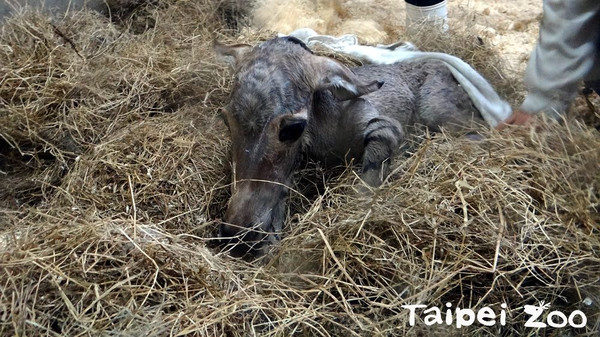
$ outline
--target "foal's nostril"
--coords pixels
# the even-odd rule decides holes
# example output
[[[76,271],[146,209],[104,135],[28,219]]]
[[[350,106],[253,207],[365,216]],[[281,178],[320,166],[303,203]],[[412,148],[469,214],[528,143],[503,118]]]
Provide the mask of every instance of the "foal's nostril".
[[[253,229],[228,223],[222,223],[220,226],[219,235],[223,242],[225,242],[230,245],[236,245],[240,243],[251,244],[260,238],[260,234]]]
[[[222,223],[220,226],[219,231],[219,236],[222,238],[228,238],[228,239],[236,237],[239,234],[240,228],[226,223]]]
[[[254,230],[226,223],[221,223],[219,230],[219,234],[223,248],[235,257],[256,257],[260,255],[260,249],[262,246],[262,241],[259,234]]]
[[[235,232],[231,230],[231,226],[230,226],[227,224],[222,223],[219,227],[219,236],[223,238],[229,238],[235,236]]]

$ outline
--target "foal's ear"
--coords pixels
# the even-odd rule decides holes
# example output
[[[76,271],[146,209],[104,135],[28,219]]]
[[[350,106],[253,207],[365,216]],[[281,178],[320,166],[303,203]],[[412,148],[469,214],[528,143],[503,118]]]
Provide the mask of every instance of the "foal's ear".
[[[308,115],[306,109],[305,109],[293,114],[285,114],[278,116],[271,122],[280,142],[290,145],[298,141],[304,133],[308,122]]]
[[[238,66],[241,60],[251,51],[253,47],[247,44],[240,44],[226,45],[214,40],[213,43],[213,48],[217,54],[217,58],[222,60],[229,64],[234,71]]]
[[[350,69],[336,61],[322,56],[315,56],[312,61],[315,81],[314,89],[319,90],[329,90],[340,100],[347,100],[371,93],[379,89],[383,86],[384,82],[377,80],[367,81],[356,76]]]
[[[307,122],[307,118],[285,118],[281,120],[280,128],[278,138],[283,143],[291,144],[297,141],[301,137],[304,132]]]

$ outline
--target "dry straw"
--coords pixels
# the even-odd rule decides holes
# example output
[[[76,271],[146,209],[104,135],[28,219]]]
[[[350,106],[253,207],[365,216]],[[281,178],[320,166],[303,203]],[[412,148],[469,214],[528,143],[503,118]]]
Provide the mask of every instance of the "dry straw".
[[[600,137],[597,130],[572,120],[563,125],[540,121],[537,130],[522,128],[504,132],[482,131],[483,139],[475,142],[459,135],[422,133],[409,148],[411,153],[397,160],[387,184],[368,193],[360,192],[356,174],[352,167],[326,171],[311,163],[299,173],[295,189],[304,195],[293,194],[283,241],[264,259],[250,262],[232,258],[211,242],[229,194],[228,136],[217,111],[225,103],[231,77],[212,55],[210,44],[214,37],[253,43],[272,34],[232,26],[242,11],[231,2],[193,1],[161,1],[149,6],[132,6],[122,20],[84,11],[58,19],[26,10],[3,23],[0,45],[0,336],[184,336],[273,336],[596,335],[600,327],[600,241],[599,237]],[[518,100],[520,79],[505,78],[500,56],[465,29],[456,29],[446,39],[425,34],[416,42],[423,49],[449,51],[473,63],[506,96]],[[508,306],[507,326],[486,327],[478,324],[461,330],[443,325],[426,326],[420,319],[414,327],[408,326],[408,312],[400,305],[421,303],[441,307],[446,303],[471,308]],[[524,327],[523,305],[541,302],[552,303],[551,310],[586,312],[588,323],[584,329],[533,329]]]

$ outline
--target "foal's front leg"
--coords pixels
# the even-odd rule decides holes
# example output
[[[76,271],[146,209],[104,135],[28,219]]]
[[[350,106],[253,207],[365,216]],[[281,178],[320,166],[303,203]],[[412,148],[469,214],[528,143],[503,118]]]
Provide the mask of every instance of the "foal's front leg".
[[[348,109],[347,113],[360,117],[353,120],[360,120],[362,139],[364,151],[362,157],[362,169],[361,178],[369,185],[375,187],[379,186],[388,172],[388,165],[404,136],[404,134],[401,124],[396,120],[380,114],[369,102],[363,99],[356,99]]]
[[[362,163],[362,179],[369,185],[375,187],[381,185],[383,179],[388,173],[388,166],[393,156],[404,136],[402,128],[399,122],[391,118],[384,116],[377,116],[370,119],[367,123],[364,132],[364,153]]]

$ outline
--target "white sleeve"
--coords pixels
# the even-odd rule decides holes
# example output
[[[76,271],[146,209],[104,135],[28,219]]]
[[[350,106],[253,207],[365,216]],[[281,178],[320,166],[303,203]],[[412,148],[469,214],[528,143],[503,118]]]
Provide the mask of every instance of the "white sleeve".
[[[576,94],[578,83],[589,75],[598,57],[598,49],[600,42],[600,0],[544,0],[543,5],[544,15],[542,20],[538,42],[531,55],[525,75],[525,83],[529,92],[520,109],[532,114],[543,112],[556,118],[566,111]]]

